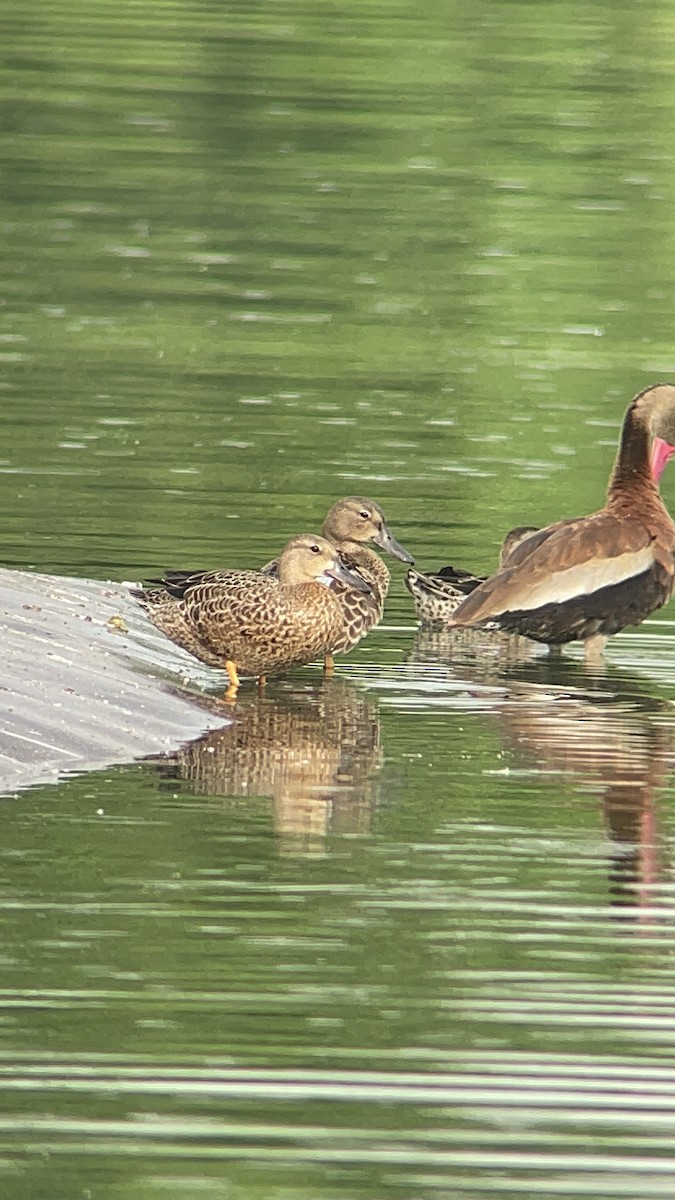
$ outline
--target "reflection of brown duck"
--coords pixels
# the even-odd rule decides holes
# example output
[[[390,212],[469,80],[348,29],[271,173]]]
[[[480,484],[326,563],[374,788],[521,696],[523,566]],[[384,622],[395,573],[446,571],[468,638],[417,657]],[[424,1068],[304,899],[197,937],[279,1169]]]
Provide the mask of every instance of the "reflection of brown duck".
[[[618,850],[610,856],[610,891],[613,904],[646,906],[650,899],[648,889],[658,878],[657,815],[658,802],[654,793],[665,785],[675,762],[675,729],[659,720],[659,703],[654,701],[651,715],[606,694],[597,698],[572,694],[555,699],[518,686],[495,711],[504,739],[519,758],[526,757],[547,775],[562,775],[573,788],[599,796],[608,833]]]
[[[665,786],[675,763],[675,717],[672,705],[644,693],[645,679],[616,671],[599,670],[593,677],[584,664],[562,659],[539,658],[535,666],[526,654],[514,657],[518,641],[528,645],[526,639],[485,637],[476,654],[447,652],[456,635],[419,630],[408,670],[421,663],[420,683],[429,688],[429,661],[437,666],[431,682],[446,695],[469,696],[485,710],[498,727],[503,740],[518,760],[530,762],[545,784],[559,779],[558,787],[573,792],[586,792],[600,800],[608,835],[616,845],[609,864],[611,903],[645,909],[649,902],[649,889],[659,876],[658,829],[658,790]]]
[[[375,795],[373,781],[381,766],[380,728],[376,704],[345,680],[331,679],[311,687],[288,688],[272,697],[255,696],[238,702],[232,725],[186,745],[171,761],[170,773],[179,776],[195,791],[205,795],[229,797],[270,797],[274,800],[275,825],[287,848],[314,842],[331,831],[363,832],[368,828]],[[167,765],[162,764],[162,773],[167,775]]]
[[[424,668],[424,679],[429,679],[428,667],[433,666],[441,673],[451,671],[455,677],[458,668],[466,669],[471,677],[478,679],[486,675],[492,677],[497,671],[530,661],[537,653],[537,648],[531,640],[514,635],[469,628],[452,630],[436,628],[424,625],[416,631],[408,661],[412,669],[418,666]]]

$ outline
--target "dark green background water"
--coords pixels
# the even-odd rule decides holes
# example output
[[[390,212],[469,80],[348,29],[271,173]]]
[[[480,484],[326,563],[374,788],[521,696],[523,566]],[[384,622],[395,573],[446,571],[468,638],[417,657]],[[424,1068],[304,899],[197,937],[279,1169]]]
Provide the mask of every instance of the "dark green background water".
[[[488,571],[507,527],[577,514],[601,504],[622,413],[635,390],[675,375],[673,312],[675,201],[675,14],[668,2],[333,2],[45,4],[4,5],[0,174],[0,560],[12,566],[121,580],[173,566],[259,565],[299,529],[317,528],[333,499],[354,492],[374,496],[423,567],[448,561]],[[272,684],[264,702],[243,687],[238,730],[185,750],[173,764],[132,766],[4,799],[0,862],[0,1195],[16,1200],[339,1200],[667,1196],[675,1190],[675,925],[672,860],[675,655],[670,614],[614,641],[606,673],[588,678],[576,662],[506,664],[482,651],[459,664],[436,639],[414,639],[413,613],[397,566],[385,622],[325,685],[315,668]]]

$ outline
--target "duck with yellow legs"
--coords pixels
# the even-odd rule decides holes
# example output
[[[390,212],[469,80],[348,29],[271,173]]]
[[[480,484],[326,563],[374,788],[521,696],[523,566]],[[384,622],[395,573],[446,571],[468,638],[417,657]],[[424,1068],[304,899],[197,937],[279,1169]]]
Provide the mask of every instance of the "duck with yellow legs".
[[[206,665],[226,670],[230,682],[225,699],[234,700],[240,685],[240,674],[254,675],[262,689],[265,677],[328,655],[341,637],[344,619],[342,606],[330,586],[336,583],[367,594],[371,589],[363,577],[345,565],[335,547],[324,538],[302,533],[289,541],[278,560],[278,578],[252,570],[224,570],[189,573],[169,570],[154,589],[133,589],[131,593],[144,608],[153,624],[173,641]]]

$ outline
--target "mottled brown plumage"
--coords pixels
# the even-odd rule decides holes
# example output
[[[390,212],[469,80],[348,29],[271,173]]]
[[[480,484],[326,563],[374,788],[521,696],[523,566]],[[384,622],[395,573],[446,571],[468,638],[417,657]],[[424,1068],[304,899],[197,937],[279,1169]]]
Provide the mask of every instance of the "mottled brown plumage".
[[[327,653],[341,634],[343,610],[329,586],[336,580],[367,591],[367,583],[344,566],[334,547],[325,539],[306,533],[290,540],[279,559],[278,579],[248,569],[190,573],[168,572],[159,589],[132,591],[152,621],[165,635],[206,664],[227,670],[233,690],[238,686],[238,671],[260,677],[311,661]]]
[[[485,581],[485,577],[447,565],[435,574],[425,574],[412,568],[406,573],[405,583],[414,600],[416,614],[423,624],[438,627],[445,626],[449,618],[469,594]],[[536,527],[524,526],[513,529],[505,536],[500,551],[500,566],[504,565],[515,547],[532,533],[537,531]]]
[[[350,496],[337,501],[328,512],[322,528],[323,536],[337,548],[344,563],[367,583],[370,590],[365,592],[339,581],[333,584],[332,589],[343,610],[343,628],[330,653],[348,653],[381,619],[390,581],[389,571],[380,557],[365,543],[371,543],[405,562],[412,563],[414,558],[396,541],[389,529],[382,507],[366,497]],[[271,562],[262,569],[266,572],[275,572],[277,562]]]
[[[448,628],[468,625],[510,631],[553,646],[576,640],[584,641],[587,658],[600,654],[607,637],[629,625],[638,624],[671,598],[675,581],[675,527],[658,493],[658,477],[675,445],[675,386],[664,384],[648,388],[633,399],[625,415],[618,453],[610,479],[606,506],[590,516],[558,522],[530,536],[513,551],[506,566],[474,590],[448,622]]]

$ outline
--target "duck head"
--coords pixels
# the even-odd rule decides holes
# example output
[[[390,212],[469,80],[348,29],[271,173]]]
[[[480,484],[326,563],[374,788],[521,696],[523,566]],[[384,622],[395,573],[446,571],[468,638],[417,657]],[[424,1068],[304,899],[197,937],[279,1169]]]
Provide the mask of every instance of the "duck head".
[[[368,593],[372,590],[362,576],[345,565],[335,547],[327,539],[311,534],[301,534],[290,540],[285,547],[279,559],[279,579],[282,584],[296,584],[310,582],[318,582],[327,586],[336,580],[360,592]]]
[[[382,507],[366,497],[350,496],[337,501],[329,511],[323,525],[323,532],[326,537],[337,544],[348,541],[360,543],[370,542],[404,562],[413,563],[414,559],[406,549],[396,540],[388,526]]]

